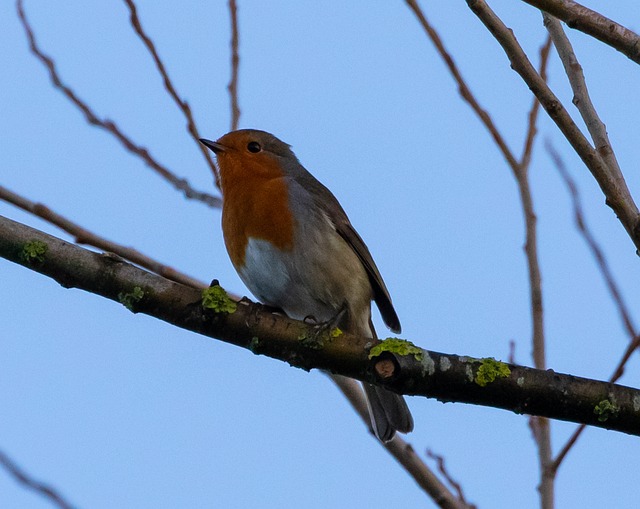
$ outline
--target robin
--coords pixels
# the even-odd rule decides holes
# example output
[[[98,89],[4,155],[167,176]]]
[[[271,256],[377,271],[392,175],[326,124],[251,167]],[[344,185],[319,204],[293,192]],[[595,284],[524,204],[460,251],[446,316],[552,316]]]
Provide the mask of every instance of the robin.
[[[245,129],[231,132],[214,141],[203,139],[199,140],[216,154],[220,170],[220,179],[223,197],[222,226],[225,244],[231,260],[240,277],[252,293],[263,303],[281,309],[291,318],[301,320],[312,317],[315,321],[331,323],[352,334],[376,338],[371,318],[371,301],[375,300],[385,323],[393,332],[400,333],[401,326],[384,282],[366,245],[351,224],[345,212],[333,194],[303,167],[288,145],[269,133],[258,130]],[[396,431],[407,433],[413,429],[413,419],[403,397],[380,387],[364,383],[373,431],[382,442],[391,441]]]

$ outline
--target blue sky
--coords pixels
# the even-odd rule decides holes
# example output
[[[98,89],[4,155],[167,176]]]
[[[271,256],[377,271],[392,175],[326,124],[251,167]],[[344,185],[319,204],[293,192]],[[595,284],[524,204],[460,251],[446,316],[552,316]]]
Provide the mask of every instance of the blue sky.
[[[52,280],[0,260],[0,447],[36,478],[53,484],[78,508],[227,507],[434,507],[373,438],[323,374],[306,372],[170,326],[79,290],[65,290]],[[514,179],[482,125],[458,96],[452,80],[410,11],[402,2],[240,2],[241,58],[240,85],[241,126],[268,130],[292,145],[301,162],[335,193],[370,248],[393,297],[406,337],[429,350],[506,359],[513,339],[517,362],[531,366],[530,323],[522,214]],[[44,69],[30,54],[12,2],[0,4],[0,94],[2,165],[0,184],[48,206],[109,239],[131,246],[206,282],[216,277],[230,292],[247,293],[223,250],[219,211],[184,199],[102,131],[91,127],[50,84]],[[632,244],[585,168],[543,113],[530,173],[538,219],[549,368],[595,379],[607,379],[628,343],[621,322],[594,262],[574,226],[568,193],[540,142],[548,138],[563,157],[580,190],[588,223],[603,249],[631,310],[639,309],[640,265]],[[55,57],[62,77],[101,115],[117,120],[122,129],[195,187],[213,192],[212,178],[145,51],[131,30],[124,2],[28,1],[25,7],[42,48]],[[410,397],[417,429],[407,438],[422,456],[427,447],[442,455],[470,501],[483,508],[537,508],[538,458],[525,417],[498,410]],[[154,40],[181,94],[189,101],[203,137],[215,139],[229,130],[229,20],[226,2],[170,1],[138,1],[141,21]],[[500,48],[463,2],[421,2],[474,91],[516,153],[521,152],[530,102],[528,89],[511,69]],[[613,492],[619,509],[637,507],[638,438],[589,428],[561,467],[556,487],[558,507],[609,506]],[[626,57],[580,33],[568,31],[633,195],[640,196],[638,132],[640,69]],[[490,2],[534,58],[545,36],[539,12],[521,2]],[[49,503],[19,486],[0,469],[0,507],[47,508]],[[640,28],[636,1],[587,3],[637,32]],[[550,63],[550,85],[578,119],[561,65],[554,53]],[[1,201],[0,214],[67,238],[55,228]],[[554,452],[562,446],[576,426],[552,423]],[[637,387],[640,373],[635,355],[621,383]]]

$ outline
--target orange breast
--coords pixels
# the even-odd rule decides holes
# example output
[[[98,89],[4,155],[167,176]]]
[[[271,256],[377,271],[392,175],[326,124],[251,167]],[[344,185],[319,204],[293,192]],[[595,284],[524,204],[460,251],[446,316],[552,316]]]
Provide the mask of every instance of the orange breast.
[[[281,250],[289,250],[293,249],[294,220],[290,210],[287,186],[281,171],[274,165],[273,169],[262,167],[258,173],[235,163],[222,174],[223,202],[222,225],[226,247],[232,262],[237,270],[244,266],[246,249],[249,238],[255,238],[268,241]]]

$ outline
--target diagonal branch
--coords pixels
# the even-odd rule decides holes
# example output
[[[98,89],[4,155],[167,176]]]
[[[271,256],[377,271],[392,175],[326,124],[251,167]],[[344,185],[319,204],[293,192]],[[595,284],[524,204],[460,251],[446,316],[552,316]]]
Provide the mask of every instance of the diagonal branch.
[[[426,452],[427,456],[435,461],[438,467],[438,470],[448,483],[455,491],[457,495],[457,499],[464,504],[470,509],[478,509],[475,505],[467,502],[462,487],[451,475],[448,471],[445,464],[445,460],[443,456],[439,455],[428,449]]]
[[[594,257],[611,295],[619,311],[625,329],[630,339],[630,342],[609,381],[614,383],[622,376],[626,364],[634,351],[640,347],[640,337],[632,320],[630,311],[624,300],[602,250],[595,238],[587,226],[584,215],[577,186],[571,177],[562,159],[548,140],[545,147],[553,161],[568,189],[571,198],[576,226],[583,237]],[[574,432],[562,448],[549,468],[552,472],[556,472],[568,453],[584,430],[585,426],[581,425]]]
[[[30,50],[47,69],[51,80],[55,88],[62,92],[64,96],[82,111],[88,123],[104,130],[114,136],[125,149],[142,159],[149,167],[166,180],[176,189],[182,192],[186,198],[193,199],[204,203],[213,208],[220,208],[222,202],[220,198],[193,189],[186,179],[180,178],[156,160],[145,147],[135,144],[118,126],[114,121],[107,119],[100,119],[92,109],[68,86],[61,80],[54,61],[47,55],[43,53],[37,44],[33,31],[26,17],[23,7],[23,0],[16,0],[17,12],[28,39]]]
[[[549,14],[543,13],[544,24],[553,40],[554,45],[562,62],[574,94],[573,102],[576,106],[586,125],[597,151],[608,166],[610,173],[618,179],[623,181],[623,175],[616,158],[604,124],[601,120],[591,100],[582,68],[573,50],[572,46],[559,21]]]
[[[0,256],[52,278],[67,288],[79,288],[121,303],[134,311],[150,315],[182,328],[236,345],[307,370],[315,368],[383,386],[395,392],[506,409],[516,412],[581,423],[640,436],[640,415],[636,409],[640,396],[640,390],[614,384],[500,362],[493,359],[478,359],[423,350],[401,340],[387,340],[376,350],[371,349],[380,342],[345,333],[333,337],[328,331],[319,332],[318,327],[271,313],[245,300],[238,302],[232,312],[227,311],[230,304],[222,295],[220,312],[203,309],[201,291],[168,280],[122,261],[92,252],[0,216]]]
[[[441,509],[471,509],[464,500],[458,499],[438,478],[424,462],[420,459],[411,445],[403,440],[400,436],[396,435],[392,441],[385,443],[379,442],[407,471],[417,483],[434,501]],[[370,419],[366,401],[360,384],[354,380],[340,375],[330,375],[331,379],[338,387],[366,425],[370,427]]]
[[[73,509],[73,506],[62,497],[55,489],[48,485],[34,479],[16,465],[7,455],[0,451],[0,464],[16,481],[46,498],[61,509]]]
[[[563,21],[570,27],[589,35],[614,48],[624,54],[633,61],[640,64],[640,36],[632,31],[599,13],[588,8],[572,0],[522,0],[525,2],[546,12]]]
[[[215,178],[216,184],[219,189],[219,175],[218,170],[210,154],[210,151],[199,142],[201,136],[196,125],[189,105],[186,100],[181,99],[176,90],[157,51],[154,43],[144,30],[142,26],[138,15],[136,6],[134,0],[124,0],[130,12],[130,19],[132,27],[150,53],[158,71],[162,77],[164,85],[167,91],[187,120],[187,129],[192,138],[205,159]]]
[[[469,7],[478,17],[501,45],[510,60],[512,68],[519,74],[544,107],[550,117],[556,124],[597,181],[606,198],[606,202],[617,215],[637,249],[640,249],[640,215],[623,178],[610,172],[608,166],[601,156],[591,145],[576,125],[564,107],[532,65],[513,34],[495,14],[484,0],[466,0]]]
[[[455,81],[458,87],[458,91],[460,95],[469,105],[478,116],[491,135],[494,141],[512,169],[517,167],[518,163],[487,111],[482,108],[465,81],[455,62],[445,47],[443,42],[435,28],[428,21],[424,13],[415,0],[405,0],[408,6],[413,12],[437,50]]]
[[[42,203],[37,203],[15,193],[0,185],[0,199],[12,204],[45,220],[73,236],[76,243],[90,245],[97,248],[117,255],[166,278],[196,288],[202,288],[207,287],[204,283],[176,270],[153,259],[133,248],[124,246],[108,240],[86,229],[65,217],[55,212]]]

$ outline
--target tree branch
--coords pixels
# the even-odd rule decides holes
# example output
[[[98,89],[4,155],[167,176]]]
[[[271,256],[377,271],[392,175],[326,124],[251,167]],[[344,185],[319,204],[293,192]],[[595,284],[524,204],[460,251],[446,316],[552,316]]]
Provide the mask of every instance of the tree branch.
[[[535,367],[539,369],[546,369],[546,345],[544,325],[544,312],[541,269],[538,254],[537,218],[534,207],[529,178],[529,169],[534,140],[537,129],[537,122],[540,102],[535,97],[528,118],[528,125],[523,152],[519,165],[513,171],[519,190],[525,222],[525,249],[529,278],[529,287],[532,323],[532,355]],[[529,422],[534,431],[533,435],[537,446],[541,477],[538,489],[540,496],[542,509],[553,509],[555,485],[553,476],[549,474],[549,466],[552,460],[551,429],[549,420],[535,415]],[[551,42],[549,37],[540,50],[540,68],[539,73],[542,79],[546,81],[546,70]]]
[[[230,96],[231,112],[231,130],[237,130],[239,124],[240,112],[238,96],[239,55],[239,36],[237,10],[236,0],[229,0],[228,4],[231,22],[231,39],[230,43],[231,55],[231,77],[227,87]]]
[[[438,478],[435,474],[420,458],[410,444],[403,440],[400,436],[396,435],[392,441],[385,443],[379,442],[403,467],[414,479],[417,483],[432,499],[441,509],[473,509],[464,500],[456,497]],[[370,428],[370,417],[365,398],[360,384],[354,380],[340,375],[330,375],[331,379],[341,391],[368,428]]]
[[[17,0],[17,12],[28,39],[30,50],[35,56],[47,69],[54,88],[58,89],[69,101],[82,111],[87,122],[91,125],[101,128],[115,137],[125,149],[143,160],[146,164],[175,188],[183,193],[186,198],[200,201],[213,208],[221,208],[222,200],[205,192],[198,191],[192,187],[186,179],[179,177],[157,161],[144,146],[138,145],[128,136],[119,127],[115,122],[107,118],[101,119],[97,115],[86,102],[79,98],[76,92],[63,82],[57,70],[55,63],[51,57],[43,53],[37,44],[35,36],[24,11],[22,0]]]
[[[307,370],[315,368],[384,386],[397,393],[430,397],[449,402],[462,402],[506,409],[511,411],[582,423],[640,436],[640,391],[629,387],[499,362],[492,359],[478,359],[423,350],[400,340],[388,340],[377,352],[371,350],[377,341],[344,333],[334,336],[313,326],[265,311],[262,306],[241,300],[234,312],[203,310],[200,291],[163,278],[109,256],[92,252],[0,216],[0,256],[53,278],[67,288],[79,288],[121,303],[134,311],[150,315],[182,328],[236,345]]]
[[[591,100],[588,90],[582,67],[578,61],[571,44],[562,27],[561,23],[555,18],[543,12],[544,24],[553,40],[554,45],[562,62],[574,94],[573,101],[585,123],[596,149],[608,166],[610,173],[619,180],[624,179],[607,133],[605,124],[601,120]]]
[[[547,139],[545,147],[568,189],[573,206],[574,218],[578,230],[587,244],[596,262],[602,276],[621,317],[625,329],[630,339],[630,342],[609,381],[614,383],[622,376],[626,364],[632,354],[640,345],[640,339],[632,320],[630,311],[624,300],[603,252],[595,238],[587,226],[583,211],[577,186],[571,177],[561,157]],[[550,466],[550,473],[555,473],[586,427],[582,424],[574,432],[562,448]]]
[[[503,48],[509,59],[512,67],[522,78],[538,99],[550,117],[556,124],[597,181],[606,198],[606,202],[614,211],[625,228],[637,249],[640,250],[640,215],[622,176],[613,174],[599,153],[591,145],[574,122],[565,108],[532,65],[513,34],[495,14],[484,0],[466,0],[469,7],[479,18]]]
[[[518,161],[495,125],[487,111],[482,108],[466,83],[454,60],[446,49],[437,31],[428,21],[424,13],[415,0],[405,0],[415,15],[446,65],[457,84],[460,95],[470,106],[490,133],[512,171],[517,183],[520,196],[525,224],[525,232],[526,236],[525,247],[529,277],[532,324],[532,336],[534,365],[540,369],[546,368],[542,282],[537,250],[537,222],[528,177],[528,171],[535,137],[540,102],[535,97],[528,116],[527,132],[521,159]],[[553,500],[553,478],[546,474],[552,457],[550,425],[547,419],[537,417],[531,419],[531,424],[535,431],[534,435],[538,449],[541,468],[541,483],[539,491],[543,500],[543,508],[551,507]],[[548,36],[540,52],[540,75],[546,82],[546,68],[551,42]]]
[[[198,147],[206,162],[214,176],[217,187],[220,188],[218,169],[211,156],[211,152],[199,142],[201,136],[198,130],[189,105],[186,100],[181,99],[177,92],[173,83],[169,76],[165,66],[156,49],[155,45],[143,28],[140,21],[134,0],[124,0],[130,12],[130,20],[132,27],[147,49],[151,56],[163,80],[165,88],[184,116],[187,122],[187,130]]]
[[[16,465],[7,455],[0,451],[0,465],[3,466],[16,481],[46,498],[61,509],[73,509],[73,506],[60,495],[57,490],[50,486],[34,479]]]
[[[405,0],[408,6],[414,14],[423,28],[426,34],[435,46],[436,50],[444,62],[458,87],[458,91],[463,100],[467,102],[472,109],[489,132],[498,148],[513,171],[518,167],[518,162],[489,114],[479,103],[467,84],[451,55],[446,49],[442,40],[435,28],[430,24],[416,0]]]
[[[207,287],[204,283],[156,260],[131,247],[124,246],[104,238],[57,213],[44,204],[35,202],[15,193],[0,185],[0,199],[12,204],[45,220],[73,236],[78,244],[90,245],[99,249],[113,253],[124,258],[168,279],[196,288],[202,288]]]
[[[632,31],[597,12],[590,9],[572,0],[522,0],[525,2],[546,12],[563,21],[571,28],[576,29],[595,38],[619,51],[635,62],[640,64],[640,36]]]
[[[454,489],[457,494],[457,499],[464,504],[470,509],[477,509],[477,506],[466,501],[464,492],[461,486],[452,476],[447,469],[445,464],[445,460],[443,456],[439,455],[428,449],[426,452],[427,456],[435,461],[438,467],[438,470],[450,486]]]

